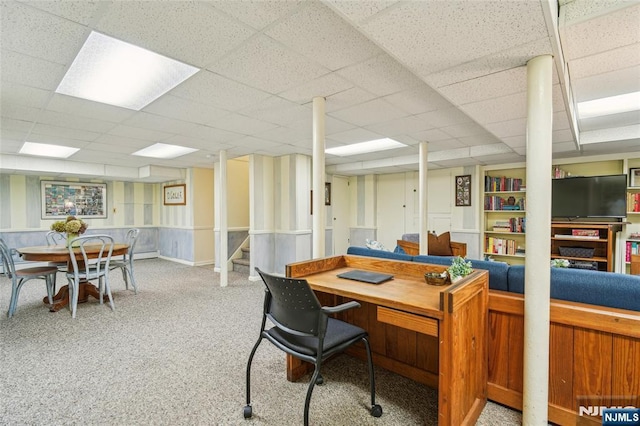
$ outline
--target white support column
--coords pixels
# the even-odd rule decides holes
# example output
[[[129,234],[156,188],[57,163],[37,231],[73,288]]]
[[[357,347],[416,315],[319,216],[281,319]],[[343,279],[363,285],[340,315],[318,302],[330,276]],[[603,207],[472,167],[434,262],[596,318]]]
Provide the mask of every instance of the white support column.
[[[313,207],[312,224],[312,254],[313,258],[320,258],[325,257],[325,244],[326,210],[324,201],[325,187],[325,102],[325,98],[321,97],[313,97],[313,133],[312,186],[313,192],[312,203]]]
[[[526,200],[526,214],[527,232],[525,270],[524,353],[523,392],[523,425],[539,425],[548,423],[549,332],[550,310],[550,243],[549,239],[551,223],[551,171],[552,149],[552,55],[543,55],[530,60],[527,65],[527,81],[526,178],[527,189]]]
[[[227,179],[227,155],[226,150],[220,150],[220,169],[219,184],[220,220],[220,252],[219,256],[220,262],[220,286],[225,288],[228,284],[228,226]]]
[[[428,146],[427,142],[421,142],[419,145],[419,242],[420,240],[419,249],[419,255],[428,255],[428,184],[427,180],[428,166]]]

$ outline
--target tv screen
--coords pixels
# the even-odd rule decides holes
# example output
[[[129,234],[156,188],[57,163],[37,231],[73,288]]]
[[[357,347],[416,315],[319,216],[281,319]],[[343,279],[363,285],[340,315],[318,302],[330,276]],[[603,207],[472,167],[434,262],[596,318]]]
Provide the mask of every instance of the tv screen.
[[[575,177],[552,180],[552,217],[559,218],[579,218],[583,217],[622,218],[626,216],[626,185],[627,179],[626,175],[607,175],[609,176]]]

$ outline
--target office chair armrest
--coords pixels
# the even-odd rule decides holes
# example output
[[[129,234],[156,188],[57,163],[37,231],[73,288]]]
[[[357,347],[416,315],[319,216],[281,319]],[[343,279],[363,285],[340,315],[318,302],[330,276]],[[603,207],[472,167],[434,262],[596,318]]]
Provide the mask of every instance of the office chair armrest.
[[[324,306],[321,308],[324,313],[331,314],[337,313],[343,311],[361,306],[359,302],[353,301],[349,301],[351,302],[343,303],[343,304],[332,307],[328,307]]]

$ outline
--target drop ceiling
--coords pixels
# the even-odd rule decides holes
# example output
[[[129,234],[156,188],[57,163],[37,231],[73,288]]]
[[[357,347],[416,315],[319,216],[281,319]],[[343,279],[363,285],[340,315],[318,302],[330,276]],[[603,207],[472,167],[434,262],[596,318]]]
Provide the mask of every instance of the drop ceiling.
[[[211,168],[223,149],[231,159],[254,153],[267,155],[312,154],[312,97],[326,97],[326,147],[332,147],[387,137],[406,143],[406,148],[351,157],[326,156],[327,172],[351,175],[418,170],[418,143],[428,141],[429,168],[525,162],[526,90],[526,62],[545,53],[554,55],[553,98],[553,158],[640,152],[640,111],[578,121],[573,114],[576,102],[640,90],[640,4],[636,1],[486,1],[324,1],[2,1],[1,6],[1,71],[0,172],[89,176],[154,182],[176,178],[180,169],[191,167]],[[54,91],[91,31],[96,31],[200,68],[199,72],[138,112],[58,94]],[[67,160],[44,159],[17,154],[24,141],[64,145],[81,149]],[[197,148],[196,152],[169,161],[132,156],[133,152],[158,142]]]

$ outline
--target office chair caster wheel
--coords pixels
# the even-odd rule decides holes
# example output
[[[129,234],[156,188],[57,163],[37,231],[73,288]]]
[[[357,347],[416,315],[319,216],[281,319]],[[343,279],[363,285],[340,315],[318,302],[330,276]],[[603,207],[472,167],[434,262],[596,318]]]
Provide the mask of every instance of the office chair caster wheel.
[[[376,404],[372,406],[370,412],[372,416],[377,418],[381,416],[383,412],[382,407],[378,404]]]
[[[243,410],[243,414],[245,419],[251,418],[252,416],[252,408],[250,405],[246,405]]]
[[[318,375],[317,379],[316,380],[316,384],[318,385],[322,385],[324,383],[324,379],[323,379],[322,375]]]

